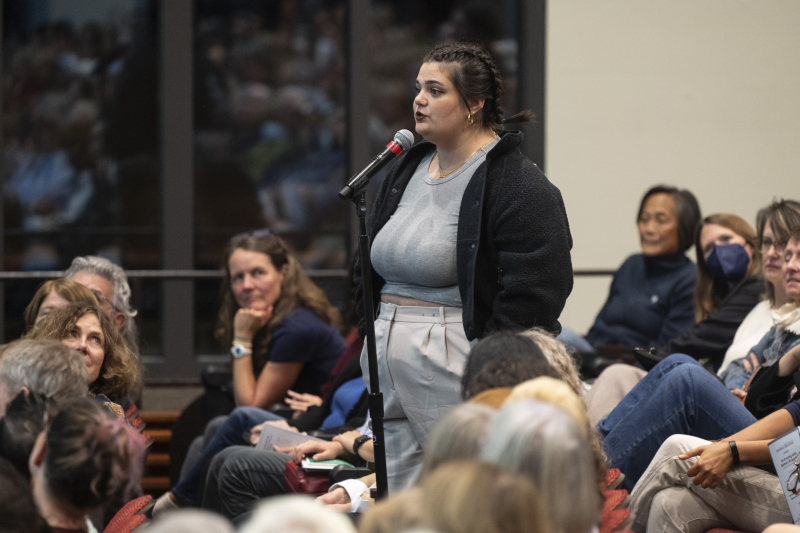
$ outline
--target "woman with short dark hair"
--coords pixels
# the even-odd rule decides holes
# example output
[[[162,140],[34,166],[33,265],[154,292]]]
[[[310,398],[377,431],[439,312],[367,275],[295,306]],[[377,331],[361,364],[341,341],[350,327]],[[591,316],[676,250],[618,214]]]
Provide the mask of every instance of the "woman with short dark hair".
[[[684,253],[692,246],[695,229],[701,217],[698,201],[690,191],[658,184],[646,192],[641,201],[637,216],[637,222],[642,252],[629,257],[615,273],[607,299],[585,339],[566,329],[559,339],[582,351],[590,352],[598,345],[613,345],[649,347],[660,346],[688,330],[695,322],[692,300],[697,275],[695,267]]]

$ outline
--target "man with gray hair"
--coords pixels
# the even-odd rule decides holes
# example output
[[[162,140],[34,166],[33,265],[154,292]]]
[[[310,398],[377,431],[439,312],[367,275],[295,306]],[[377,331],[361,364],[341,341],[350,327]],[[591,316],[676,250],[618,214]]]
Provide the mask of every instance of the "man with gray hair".
[[[63,276],[88,287],[97,299],[100,307],[109,317],[126,340],[129,348],[135,354],[139,354],[138,333],[134,318],[137,312],[130,307],[131,290],[124,270],[107,259],[97,256],[78,256],[73,259],[72,263]]]
[[[60,403],[66,400],[88,396],[89,377],[82,355],[78,352],[54,340],[18,340],[4,346],[0,356],[0,419],[5,413],[7,405],[22,389],[39,395],[49,402]]]

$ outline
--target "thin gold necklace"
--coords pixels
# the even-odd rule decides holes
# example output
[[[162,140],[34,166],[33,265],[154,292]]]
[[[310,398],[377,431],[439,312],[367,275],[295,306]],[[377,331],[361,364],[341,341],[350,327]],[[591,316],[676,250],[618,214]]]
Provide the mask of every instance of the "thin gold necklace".
[[[446,177],[450,175],[460,168],[465,164],[476,154],[497,138],[497,135],[496,135],[486,143],[480,147],[463,161],[463,162],[450,170],[445,171],[440,166],[439,173],[439,179]],[[439,165],[438,150],[437,151],[434,158],[436,159],[438,165]]]

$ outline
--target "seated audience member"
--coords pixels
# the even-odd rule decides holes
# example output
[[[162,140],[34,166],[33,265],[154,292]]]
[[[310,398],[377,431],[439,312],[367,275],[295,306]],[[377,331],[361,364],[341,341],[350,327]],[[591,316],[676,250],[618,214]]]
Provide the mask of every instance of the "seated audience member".
[[[12,463],[20,473],[29,479],[28,460],[36,439],[44,428],[46,418],[55,406],[51,405],[49,411],[48,404],[44,398],[38,395],[21,390],[16,397],[9,403],[5,415],[0,421],[0,457]]]
[[[53,310],[25,336],[29,339],[48,339],[57,340],[66,346],[74,349],[82,355],[88,374],[88,390],[97,400],[113,410],[118,418],[125,418],[125,414],[118,402],[127,396],[138,379],[137,368],[134,357],[128,348],[127,344],[108,318],[98,307],[78,304],[71,304]]]
[[[284,481],[287,461],[293,461],[299,465],[304,457],[309,456],[316,460],[342,458],[350,462],[361,461],[374,462],[374,451],[371,431],[368,420],[357,430],[344,432],[334,437],[332,441],[309,441],[298,446],[282,448],[276,446],[273,451],[257,450],[249,447],[235,446],[229,447],[217,454],[211,463],[200,503],[202,508],[219,513],[232,519],[249,510],[253,502],[260,499],[286,493],[288,489]],[[370,438],[359,440],[363,435]]]
[[[337,328],[340,323],[339,312],[330,305],[322,290],[310,280],[285,242],[268,230],[233,236],[225,253],[223,267],[227,274],[223,281],[221,306],[215,336],[233,354],[233,389],[236,405],[266,408],[284,399],[289,389],[299,393],[317,394],[346,346]]]
[[[524,380],[542,375],[559,376],[535,341],[521,334],[510,332],[499,332],[488,335],[479,341],[471,350],[467,359],[461,381],[463,398],[467,400],[488,389],[513,386]],[[521,378],[519,373],[523,373]]]
[[[715,370],[719,367],[736,331],[746,316],[759,301],[763,292],[763,281],[761,275],[761,258],[758,237],[749,224],[738,216],[729,214],[716,214],[705,218],[695,233],[695,249],[698,275],[693,303],[695,311],[696,324],[687,332],[660,346],[659,350],[662,354],[683,353],[698,359],[708,359]]]
[[[496,465],[473,461],[457,461],[440,466],[417,487],[381,502],[365,515],[361,524],[361,533],[382,533],[412,531],[435,531],[439,533],[463,533],[546,532],[553,531],[542,493],[527,476],[506,470]]]
[[[444,463],[457,460],[472,459],[479,457],[488,432],[488,428],[496,412],[496,410],[481,404],[467,403],[455,407],[437,422],[426,443],[422,470],[418,483]],[[375,474],[359,479],[353,479],[332,485],[328,493],[317,498],[318,502],[342,512],[365,512],[371,503],[370,488],[375,482]]]
[[[0,355],[0,417],[4,416],[7,404],[22,391],[38,395],[54,405],[67,400],[78,398],[86,395],[88,380],[87,368],[79,354],[56,341],[48,340],[20,340],[4,345]]]
[[[361,373],[359,358],[353,358],[340,373],[333,385],[333,392],[319,408],[312,407],[298,417],[287,420],[267,411],[252,407],[237,407],[204,446],[202,452],[196,462],[185,471],[172,491],[161,496],[158,505],[158,512],[165,506],[173,506],[196,505],[197,495],[202,493],[202,486],[209,466],[215,455],[229,446],[256,444],[265,421],[273,425],[295,431],[323,430],[338,434],[341,427],[351,424],[353,419],[360,419],[359,424],[363,423],[367,407],[367,396]],[[249,437],[246,441],[244,435],[249,432]]]
[[[694,298],[694,305],[698,323],[685,334],[671,341],[656,352],[661,359],[672,353],[683,353],[699,360],[708,360],[710,365],[717,369],[731,348],[738,330],[747,316],[756,309],[763,290],[762,277],[756,274],[761,270],[761,257],[758,244],[765,236],[764,230],[759,232],[757,238],[748,224],[734,215],[717,214],[706,218],[695,234],[695,247],[698,265],[698,280]],[[644,370],[628,365],[612,365],[602,372],[586,396],[590,418],[595,424],[612,410],[645,374]],[[734,278],[744,274],[745,278],[734,285],[717,266],[712,273],[706,262],[708,257],[713,265],[720,264],[718,259],[711,259],[712,253],[718,249],[728,257],[738,256],[738,273]],[[764,228],[768,210],[761,210],[757,219],[759,228]],[[769,328],[767,327],[760,336],[744,350],[753,346]],[[748,352],[744,351],[738,357],[744,356]],[[729,273],[733,266],[727,265]]]
[[[689,357],[679,354],[668,357],[653,368],[608,416],[598,424],[598,429],[604,438],[612,465],[620,469],[626,476],[624,482],[629,491],[640,477],[662,443],[672,434],[687,434],[709,440],[715,440],[737,432],[786,404],[794,381],[793,375],[800,367],[800,245],[800,227],[795,227],[784,249],[782,270],[785,290],[793,302],[782,307],[776,315],[778,319],[765,338],[772,341],[759,343],[753,352],[759,361],[772,361],[771,365],[762,369],[753,379],[746,394],[734,395],[714,376],[707,372]]]
[[[46,316],[52,309],[65,306],[70,303],[79,303],[87,305],[97,305],[97,301],[91,291],[81,284],[65,278],[60,278],[44,282],[37,290],[34,296],[24,312],[26,331],[30,331],[36,323]]]
[[[305,497],[292,495],[275,498],[259,505],[248,521],[241,528],[239,533],[356,533],[354,526],[348,518],[322,507]]]
[[[576,361],[569,352],[564,344],[557,339],[552,334],[541,328],[532,328],[521,333],[526,336],[534,341],[564,382],[572,388],[573,392],[581,398],[584,398],[584,387],[580,375],[579,367]]]
[[[723,362],[717,374],[722,374],[730,363],[749,354],[752,349],[774,325],[773,312],[792,301],[785,291],[782,271],[783,259],[782,254],[793,228],[800,227],[800,202],[792,200],[776,201],[759,211],[756,219],[757,231],[761,251],[763,275],[766,287],[765,298],[751,310],[736,332],[733,342],[726,352]]]
[[[30,481],[24,477],[14,465],[5,459],[0,458],[0,533],[50,533],[51,530],[39,513],[29,490],[21,490],[21,488],[29,485]]]
[[[121,267],[102,257],[94,256],[80,256],[74,258],[70,266],[65,272],[64,277],[86,286],[94,295],[99,306],[109,318],[114,326],[120,331],[132,353],[138,357],[139,349],[138,332],[134,318],[138,312],[130,306],[131,291],[125,271]]]
[[[581,398],[562,380],[543,376],[522,382],[510,391],[504,403],[506,404],[524,400],[534,400],[555,405],[567,413],[573,421],[584,433],[589,443],[596,474],[598,486],[604,482],[608,465],[602,443],[598,433],[589,423],[585,405]]]
[[[41,514],[49,526],[55,530],[86,531],[89,525],[89,514],[100,509],[117,494],[133,491],[140,483],[143,464],[143,445],[137,433],[120,420],[112,419],[104,409],[89,399],[81,399],[64,405],[37,439],[30,457],[31,485],[34,499]]]
[[[528,477],[540,493],[540,499],[548,516],[552,531],[559,533],[589,533],[599,522],[602,500],[588,443],[585,434],[562,409],[551,404],[527,400],[505,404],[492,422],[482,454],[482,459]]]
[[[692,300],[697,275],[695,267],[684,253],[692,246],[695,229],[701,218],[699,205],[692,192],[658,184],[647,191],[641,201],[637,217],[637,223],[642,253],[630,256],[615,273],[607,299],[591,328],[584,338],[570,330],[563,330],[558,339],[572,345],[580,351],[592,352],[597,345],[620,345],[634,347],[652,347],[661,346],[686,332],[695,322]]]

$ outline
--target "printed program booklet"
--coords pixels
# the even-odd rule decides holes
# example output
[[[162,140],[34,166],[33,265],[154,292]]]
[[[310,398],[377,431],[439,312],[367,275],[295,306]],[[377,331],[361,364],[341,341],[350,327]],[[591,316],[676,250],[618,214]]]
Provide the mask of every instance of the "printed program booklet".
[[[323,440],[303,434],[276,427],[265,423],[262,430],[259,440],[255,447],[260,450],[273,451],[273,446],[285,447],[294,446],[310,441],[321,441]]]
[[[790,509],[794,524],[800,525],[800,428],[795,428],[774,440],[768,445],[772,460]]]

